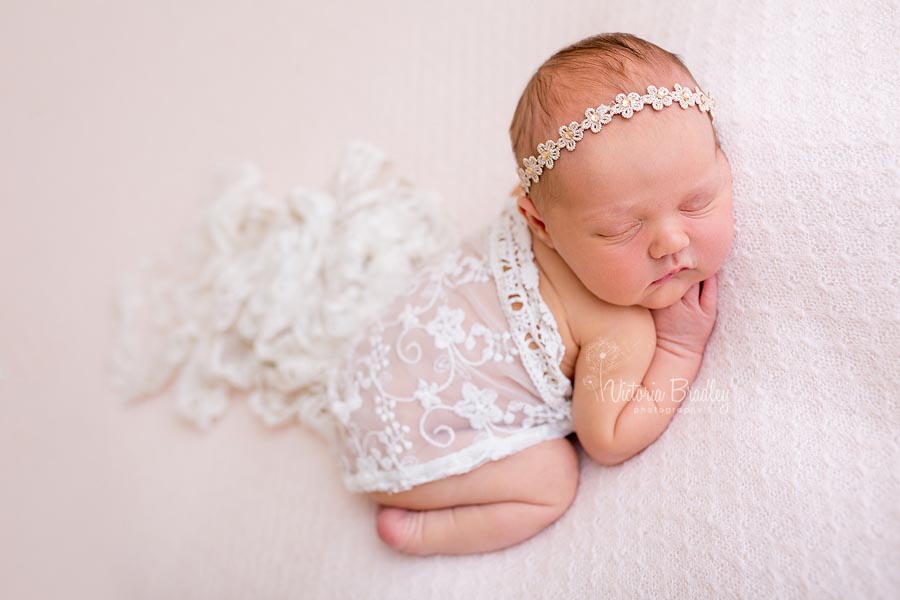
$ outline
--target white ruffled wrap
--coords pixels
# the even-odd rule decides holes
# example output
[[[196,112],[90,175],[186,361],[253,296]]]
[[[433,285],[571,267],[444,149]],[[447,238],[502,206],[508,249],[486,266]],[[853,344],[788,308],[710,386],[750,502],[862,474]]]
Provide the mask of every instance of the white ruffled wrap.
[[[205,430],[226,411],[230,398],[241,393],[267,425],[275,426],[296,418],[331,441],[335,440],[325,405],[328,380],[354,332],[392,300],[415,270],[457,242],[460,236],[438,194],[421,190],[396,173],[382,150],[362,141],[349,142],[326,192],[299,187],[278,198],[264,190],[259,167],[245,162],[208,209],[201,231],[191,231],[174,252],[155,259],[143,259],[136,269],[121,276],[116,293],[116,324],[110,384],[127,400],[160,393],[172,383],[178,413]]]

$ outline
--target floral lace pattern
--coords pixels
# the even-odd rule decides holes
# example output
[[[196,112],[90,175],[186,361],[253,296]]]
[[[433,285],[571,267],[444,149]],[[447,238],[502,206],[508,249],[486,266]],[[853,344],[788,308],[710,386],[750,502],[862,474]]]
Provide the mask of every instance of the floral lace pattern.
[[[352,349],[330,383],[329,404],[341,442],[337,446],[345,486],[352,491],[404,491],[416,485],[469,471],[488,460],[496,460],[532,445],[571,433],[571,383],[558,369],[564,350],[553,318],[539,294],[528,234],[517,227],[518,214],[507,209],[497,221],[463,242],[440,261],[422,270],[388,310],[355,338]]]

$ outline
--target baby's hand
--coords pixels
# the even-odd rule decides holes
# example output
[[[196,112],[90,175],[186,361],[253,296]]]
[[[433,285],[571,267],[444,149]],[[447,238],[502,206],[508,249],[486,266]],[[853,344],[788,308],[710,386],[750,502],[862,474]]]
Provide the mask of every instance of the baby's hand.
[[[657,347],[679,356],[684,356],[701,358],[715,322],[717,311],[717,275],[713,274],[710,278],[691,287],[682,298],[670,306],[662,309],[651,309],[657,336]]]

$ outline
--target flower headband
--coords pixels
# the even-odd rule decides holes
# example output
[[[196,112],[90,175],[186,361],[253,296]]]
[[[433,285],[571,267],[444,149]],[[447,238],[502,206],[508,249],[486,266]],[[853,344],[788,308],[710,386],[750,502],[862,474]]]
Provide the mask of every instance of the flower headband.
[[[559,128],[559,138],[555,140],[548,140],[537,145],[537,156],[531,156],[522,159],[523,167],[518,168],[520,186],[528,195],[532,181],[537,184],[544,168],[552,169],[556,160],[560,158],[560,150],[563,146],[570,151],[574,150],[577,142],[583,140],[583,132],[588,129],[594,133],[598,133],[604,124],[608,124],[614,115],[621,115],[626,119],[631,118],[635,111],[640,111],[645,104],[650,104],[657,111],[672,105],[673,101],[677,101],[683,109],[696,106],[703,112],[708,112],[711,118],[715,118],[716,102],[708,91],[704,91],[697,87],[695,91],[676,83],[672,92],[666,88],[649,85],[645,96],[634,92],[618,93],[612,106],[602,104],[596,108],[586,108],[585,119],[580,122],[574,121]]]

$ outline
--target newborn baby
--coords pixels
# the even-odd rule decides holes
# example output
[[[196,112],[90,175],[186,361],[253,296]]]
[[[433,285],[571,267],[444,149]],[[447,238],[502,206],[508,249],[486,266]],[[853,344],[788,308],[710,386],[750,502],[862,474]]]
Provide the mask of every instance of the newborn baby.
[[[520,192],[492,223],[466,238],[459,247],[422,271],[379,320],[359,334],[329,393],[329,409],[335,418],[343,480],[348,490],[365,493],[380,505],[376,532],[392,548],[414,555],[478,553],[504,548],[532,537],[560,517],[572,503],[579,483],[578,455],[571,438],[576,437],[588,456],[601,465],[614,466],[639,453],[663,433],[697,373],[716,317],[716,273],[732,246],[732,182],[729,162],[719,146],[710,111],[715,105],[677,56],[627,33],[591,37],[558,52],[536,71],[520,99],[510,129],[521,182]]]

